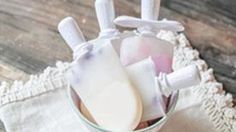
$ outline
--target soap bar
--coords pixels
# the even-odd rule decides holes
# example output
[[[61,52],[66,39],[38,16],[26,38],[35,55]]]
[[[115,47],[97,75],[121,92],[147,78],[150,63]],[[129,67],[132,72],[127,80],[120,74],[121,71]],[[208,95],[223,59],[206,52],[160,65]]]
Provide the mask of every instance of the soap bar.
[[[172,67],[173,49],[173,45],[164,40],[159,39],[154,36],[142,35],[138,36],[137,34],[137,36],[129,37],[123,40],[120,51],[120,58],[123,65],[127,66],[133,64],[146,58],[150,56],[153,60],[155,65],[156,71],[156,75],[159,75],[160,72],[169,73],[172,71]]]
[[[141,121],[145,121],[152,120],[158,118],[159,118],[165,115],[165,112],[166,106],[162,97],[162,95],[158,85],[156,81],[155,65],[151,57],[148,58],[141,61],[131,65],[126,68],[128,74],[133,83],[140,93],[143,104],[143,113]]]
[[[108,130],[113,131],[130,131],[136,128],[141,119],[142,111],[142,104],[140,96],[137,90],[133,86],[130,81],[123,67],[120,62],[119,58],[111,44],[110,41],[100,39],[96,43],[100,45],[88,52],[83,55],[76,60],[71,68],[67,74],[67,78],[70,83],[80,97],[82,101],[98,125]]]

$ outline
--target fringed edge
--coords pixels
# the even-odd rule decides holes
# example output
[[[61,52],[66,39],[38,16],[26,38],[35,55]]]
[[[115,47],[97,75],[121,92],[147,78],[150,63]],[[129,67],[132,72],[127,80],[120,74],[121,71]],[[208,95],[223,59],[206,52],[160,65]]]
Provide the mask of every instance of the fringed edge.
[[[223,90],[223,87],[222,83],[217,82],[215,78],[213,73],[213,69],[208,69],[208,66],[205,61],[199,58],[199,53],[198,51],[193,49],[190,44],[186,37],[182,34],[178,35],[171,32],[169,32],[161,31],[157,36],[170,42],[174,44],[175,45],[174,70],[176,70],[184,67],[191,64],[196,64],[200,70],[201,74],[202,80],[201,84],[195,88],[194,87],[194,92],[196,92],[202,100],[202,104],[201,107],[205,112],[209,118],[210,121],[212,122],[216,129],[222,132],[235,132],[236,130],[236,109],[233,105],[233,98],[231,94],[227,93]]]
[[[36,75],[31,75],[28,81],[24,83],[23,81],[15,81],[12,83],[2,82],[0,86],[0,107],[13,102],[17,102],[20,101],[33,97],[61,88],[66,88],[67,84],[67,82],[65,79],[64,75],[65,71],[69,68],[69,63],[57,62],[55,67],[49,67],[44,70],[42,74]]]

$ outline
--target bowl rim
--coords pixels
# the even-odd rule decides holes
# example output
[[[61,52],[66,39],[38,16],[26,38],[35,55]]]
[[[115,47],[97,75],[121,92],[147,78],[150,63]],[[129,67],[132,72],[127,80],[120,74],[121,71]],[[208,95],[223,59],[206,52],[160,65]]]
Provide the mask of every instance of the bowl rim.
[[[164,117],[163,117],[158,121],[152,125],[148,127],[142,129],[131,131],[129,132],[144,132],[148,130],[150,130],[158,126],[160,126],[170,118],[174,111],[175,110],[179,95],[179,91],[175,91],[172,95],[171,93],[171,98],[173,98],[173,102],[170,102],[170,106],[168,111]],[[76,108],[71,94],[73,91],[77,97],[78,95],[75,91],[70,85],[69,83],[67,87],[67,92],[69,100],[69,102],[71,106],[71,107],[76,114],[77,115],[78,115],[81,120],[86,123],[90,126],[102,132],[113,132],[109,130],[107,130],[93,123],[86,118],[80,111],[81,110],[78,110],[77,106]],[[83,123],[82,125],[84,125]]]

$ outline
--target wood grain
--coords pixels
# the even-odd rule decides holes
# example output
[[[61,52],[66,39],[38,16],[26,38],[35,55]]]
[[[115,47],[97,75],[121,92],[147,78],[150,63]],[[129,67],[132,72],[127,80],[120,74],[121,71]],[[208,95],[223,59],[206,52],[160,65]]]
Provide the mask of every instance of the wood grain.
[[[92,39],[97,37],[99,29],[94,8],[94,0],[52,0],[48,1],[44,0],[0,0],[0,72],[0,79],[10,80],[20,78],[24,74],[26,75],[40,73],[45,67],[54,65],[57,60],[67,61],[71,61],[71,52],[60,36],[57,30],[57,25],[61,19],[67,16],[71,16],[75,18],[79,24],[87,39]],[[180,21],[186,28],[185,33],[193,46],[200,51],[201,57],[206,60],[209,65],[214,68],[218,80],[223,82],[225,86],[225,89],[236,94],[236,10],[235,6],[236,2],[233,0],[204,0],[200,1],[192,0],[163,0],[162,3],[163,7],[161,9],[161,18],[166,18]],[[115,0],[116,15],[126,15],[139,16],[140,12],[140,0]]]
[[[230,24],[236,26],[235,19],[236,21],[236,1],[234,0],[189,0],[164,0],[165,2],[165,6],[172,10],[184,15],[188,16],[192,18],[197,19],[202,21],[203,20],[206,22],[213,22],[217,21],[218,22]],[[206,16],[201,16],[204,15]]]
[[[29,75],[24,72],[19,70],[12,66],[0,61],[0,81],[1,79],[0,83],[1,85],[1,81],[13,82],[15,80],[27,80],[29,76]]]
[[[193,46],[198,49],[200,53],[202,58],[214,69],[216,76],[219,81],[223,82],[226,90],[232,93],[236,94],[236,29],[235,8],[230,8],[230,1],[232,7],[235,7],[236,2],[231,0],[226,0],[224,4],[219,4],[223,2],[221,0],[217,0],[213,2],[212,0],[199,1],[189,0],[181,1],[183,0],[169,0],[164,5],[169,9],[162,11],[163,15],[168,17],[172,19],[176,19],[180,21],[184,24],[186,29],[185,33]],[[227,10],[224,9],[227,8]]]

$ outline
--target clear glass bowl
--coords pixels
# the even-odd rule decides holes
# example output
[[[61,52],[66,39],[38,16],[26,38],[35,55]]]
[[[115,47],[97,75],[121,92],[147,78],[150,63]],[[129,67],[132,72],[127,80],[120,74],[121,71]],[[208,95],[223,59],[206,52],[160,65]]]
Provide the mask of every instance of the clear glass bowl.
[[[71,106],[73,110],[76,114],[78,118],[82,124],[83,125],[88,129],[88,132],[112,132],[107,130],[106,130],[95,124],[90,121],[85,117],[83,115],[80,111],[79,107],[81,102],[79,97],[73,89],[69,85],[68,87],[68,91],[69,101]],[[177,90],[176,92],[172,93],[172,94],[169,99],[169,104],[167,108],[167,112],[166,116],[162,118],[158,121],[152,125],[146,128],[133,131],[134,132],[156,132],[160,130],[160,129],[166,122],[170,117],[175,109],[179,94]]]

